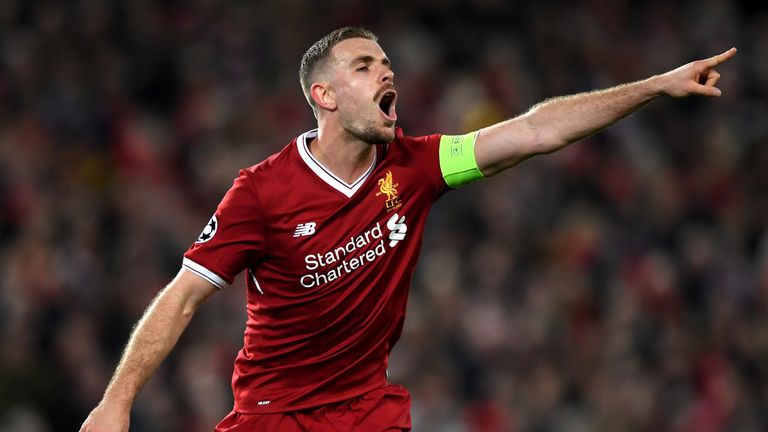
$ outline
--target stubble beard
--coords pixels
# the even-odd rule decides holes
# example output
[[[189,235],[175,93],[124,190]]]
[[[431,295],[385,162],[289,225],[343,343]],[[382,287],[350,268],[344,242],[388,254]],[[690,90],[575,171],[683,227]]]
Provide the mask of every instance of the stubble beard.
[[[369,127],[358,131],[350,131],[351,134],[357,138],[371,145],[388,144],[394,139],[394,131],[391,127],[383,130],[373,127]]]
[[[390,143],[395,138],[394,125],[385,129],[377,127],[373,122],[367,122],[359,118],[358,121],[344,122],[341,124],[345,131],[356,138],[371,145],[386,144]]]

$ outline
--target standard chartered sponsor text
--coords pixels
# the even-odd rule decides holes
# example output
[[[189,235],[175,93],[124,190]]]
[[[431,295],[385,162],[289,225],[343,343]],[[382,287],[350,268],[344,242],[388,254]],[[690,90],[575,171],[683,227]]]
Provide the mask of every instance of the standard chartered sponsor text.
[[[359,235],[351,237],[347,242],[324,253],[316,253],[305,256],[305,268],[313,272],[300,276],[300,284],[306,288],[312,288],[328,283],[369,264],[387,252],[384,242],[381,224],[377,222],[372,228]]]

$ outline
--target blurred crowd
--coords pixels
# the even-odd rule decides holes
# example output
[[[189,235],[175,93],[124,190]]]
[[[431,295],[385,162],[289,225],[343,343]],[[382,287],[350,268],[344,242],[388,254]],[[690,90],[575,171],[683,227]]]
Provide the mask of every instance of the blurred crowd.
[[[102,394],[132,327],[150,301],[180,268],[182,254],[197,236],[241,167],[255,164],[316,124],[298,86],[297,68],[303,51],[322,35],[341,25],[363,25],[376,32],[395,69],[400,123],[408,134],[468,132],[520,113],[546,98],[640,79],[737,45],[738,56],[721,67],[722,98],[661,99],[608,130],[556,154],[535,158],[502,175],[447,194],[433,209],[419,268],[410,296],[406,327],[391,361],[390,381],[406,384],[412,393],[415,432],[655,431],[704,432],[768,430],[768,58],[768,7],[752,1],[661,1],[600,0],[532,2],[495,0],[329,1],[216,1],[3,0],[0,7],[0,430],[18,432],[75,431]],[[134,406],[131,431],[209,431],[231,408],[230,375],[245,323],[245,288],[240,281],[204,304],[173,352],[141,393]]]

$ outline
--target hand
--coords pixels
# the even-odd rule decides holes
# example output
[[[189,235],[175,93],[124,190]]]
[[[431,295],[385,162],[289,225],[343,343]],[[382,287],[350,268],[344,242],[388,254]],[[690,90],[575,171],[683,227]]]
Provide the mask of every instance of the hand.
[[[102,402],[91,412],[80,428],[80,432],[128,432],[129,428],[130,412],[130,408],[126,409],[116,408],[106,405]]]
[[[709,58],[692,62],[664,74],[660,76],[663,82],[662,87],[663,92],[674,97],[683,97],[694,94],[698,95],[719,97],[721,94],[721,90],[715,86],[721,76],[714,68],[734,56],[737,52],[737,48],[731,48],[723,53]]]

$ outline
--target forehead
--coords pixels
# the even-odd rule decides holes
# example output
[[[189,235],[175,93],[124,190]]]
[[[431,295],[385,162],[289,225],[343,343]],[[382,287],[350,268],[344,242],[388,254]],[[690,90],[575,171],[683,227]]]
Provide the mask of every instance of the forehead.
[[[378,43],[369,39],[361,38],[353,38],[343,40],[334,46],[331,51],[333,63],[340,64],[348,63],[360,57],[372,57],[375,59],[385,59],[386,55]]]

